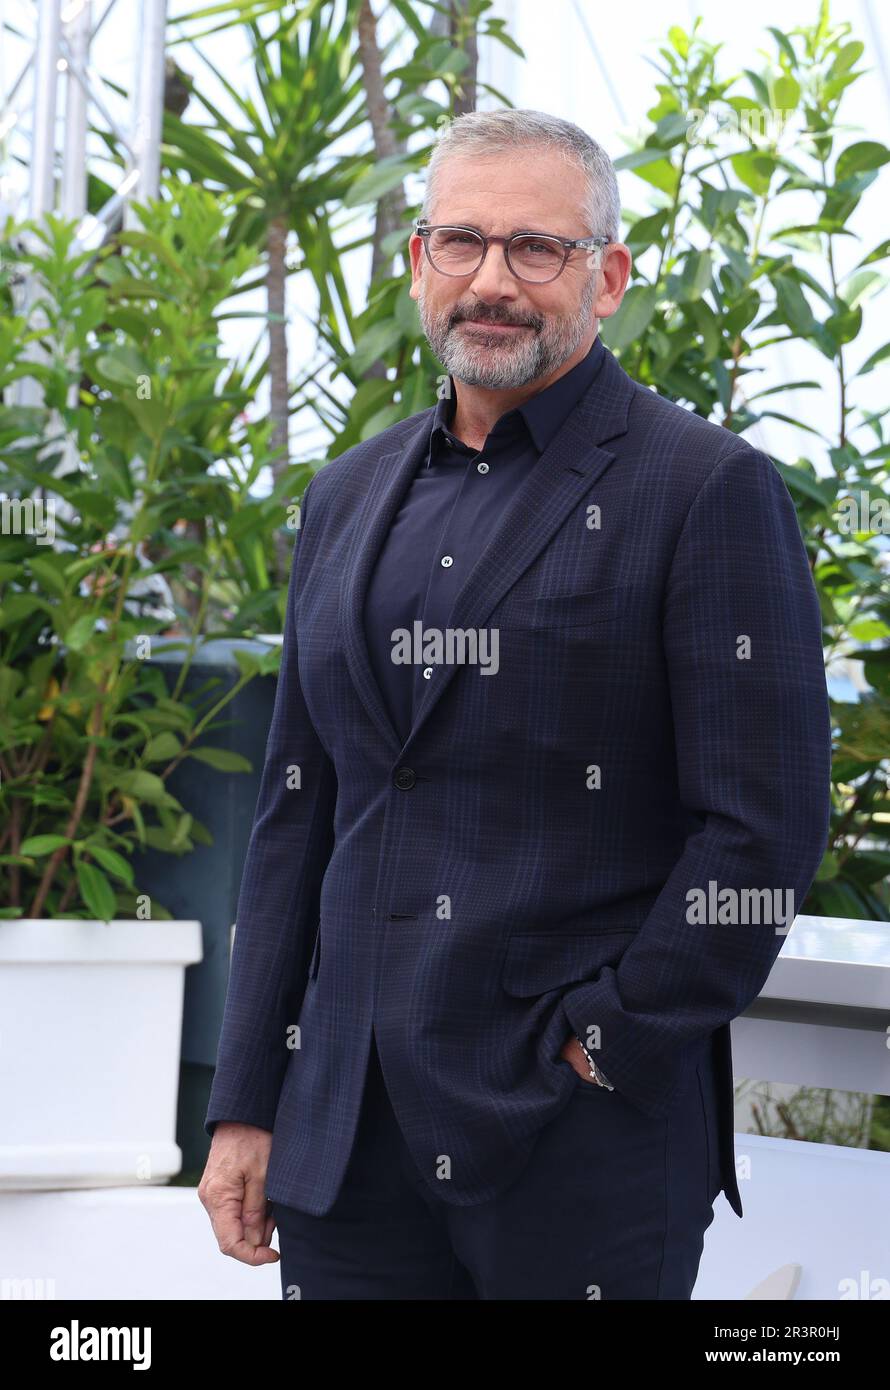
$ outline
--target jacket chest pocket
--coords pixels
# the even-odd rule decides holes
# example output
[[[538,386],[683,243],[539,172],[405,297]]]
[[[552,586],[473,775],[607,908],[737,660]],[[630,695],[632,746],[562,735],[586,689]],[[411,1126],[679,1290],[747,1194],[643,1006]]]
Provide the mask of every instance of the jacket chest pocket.
[[[616,966],[635,933],[634,928],[607,928],[600,931],[562,932],[557,929],[550,931],[519,932],[509,938],[501,974],[502,987],[509,994],[520,997],[530,997],[577,982],[591,979],[604,965]]]
[[[548,630],[576,627],[589,627],[617,621],[625,612],[627,596],[621,585],[587,591],[546,594],[515,599],[506,603],[498,615],[506,628]]]

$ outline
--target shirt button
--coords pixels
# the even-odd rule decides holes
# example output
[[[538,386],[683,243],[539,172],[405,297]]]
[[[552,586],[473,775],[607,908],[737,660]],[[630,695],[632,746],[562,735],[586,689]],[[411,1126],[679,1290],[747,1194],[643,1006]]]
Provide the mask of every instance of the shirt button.
[[[423,679],[430,679],[433,673],[433,667],[428,667],[423,670]]]
[[[453,566],[453,559],[450,555],[442,556],[441,562],[441,566],[447,568]]]
[[[481,474],[487,474],[489,470],[489,466],[487,462],[481,460],[477,465],[477,471]]]
[[[404,790],[412,789],[415,784],[416,779],[414,771],[410,767],[404,766],[398,769],[394,776],[394,783],[397,788]]]

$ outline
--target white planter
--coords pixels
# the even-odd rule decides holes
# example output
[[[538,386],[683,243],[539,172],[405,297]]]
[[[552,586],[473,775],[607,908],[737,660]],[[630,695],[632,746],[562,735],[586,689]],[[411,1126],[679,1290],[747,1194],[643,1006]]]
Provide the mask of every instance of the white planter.
[[[0,1190],[76,1188],[162,1183],[181,1170],[181,1154],[175,1136],[185,966],[202,959],[201,924],[196,921],[120,921],[12,920],[0,924]]]

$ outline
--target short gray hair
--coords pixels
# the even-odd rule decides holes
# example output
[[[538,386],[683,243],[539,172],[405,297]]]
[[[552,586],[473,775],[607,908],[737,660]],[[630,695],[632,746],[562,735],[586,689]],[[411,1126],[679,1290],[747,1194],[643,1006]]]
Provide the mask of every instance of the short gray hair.
[[[557,150],[565,160],[584,170],[587,177],[587,191],[582,208],[590,235],[606,235],[610,241],[618,241],[620,229],[620,200],[614,166],[603,148],[575,124],[540,111],[508,108],[491,111],[475,111],[464,114],[445,124],[428,163],[426,184],[421,215],[429,220],[435,200],[438,171],[442,163],[451,155],[507,155],[532,145]]]

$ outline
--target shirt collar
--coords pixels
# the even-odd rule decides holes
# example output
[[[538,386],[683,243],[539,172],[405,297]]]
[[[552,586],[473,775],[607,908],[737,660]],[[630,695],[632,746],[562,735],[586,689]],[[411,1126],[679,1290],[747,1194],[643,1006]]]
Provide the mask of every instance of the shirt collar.
[[[583,359],[549,386],[535,394],[522,404],[499,417],[493,431],[505,432],[523,424],[528,431],[539,455],[545,451],[571,411],[593,381],[602,363],[606,351],[598,334],[589,351]],[[438,432],[448,431],[454,414],[456,399],[454,379],[449,375],[446,389],[435,409],[426,462],[430,464]]]

